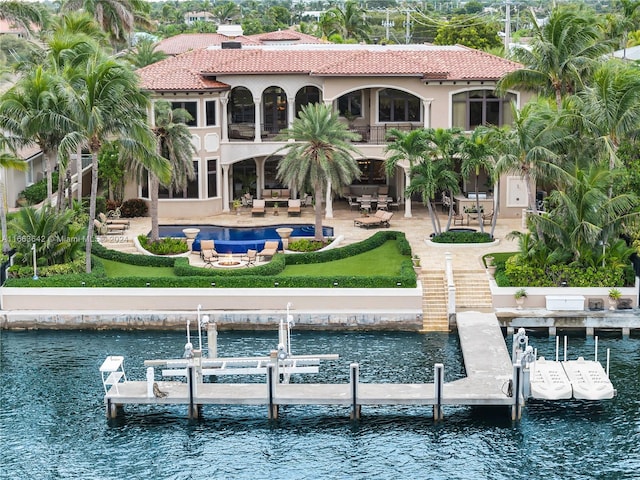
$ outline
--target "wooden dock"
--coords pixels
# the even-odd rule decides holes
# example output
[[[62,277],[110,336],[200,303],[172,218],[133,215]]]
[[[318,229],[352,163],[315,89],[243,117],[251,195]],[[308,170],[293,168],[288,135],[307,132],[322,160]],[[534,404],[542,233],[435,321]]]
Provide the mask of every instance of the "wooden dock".
[[[267,405],[269,418],[277,418],[279,405],[337,405],[350,407],[353,420],[360,418],[361,406],[386,405],[433,405],[434,419],[443,418],[442,406],[446,405],[511,406],[512,418],[521,418],[522,395],[510,395],[512,381],[517,385],[521,376],[517,367],[513,366],[497,319],[493,313],[464,312],[458,315],[457,324],[467,377],[453,382],[444,383],[444,365],[434,364],[434,383],[424,384],[359,383],[359,364],[350,364],[350,382],[342,384],[283,384],[278,381],[279,375],[275,361],[267,366],[266,383],[205,383],[197,381],[198,375],[195,366],[191,365],[185,370],[187,382],[167,381],[154,382],[152,377],[146,381],[124,381],[105,388],[106,392],[104,399],[108,418],[116,416],[120,407],[133,404],[171,405],[178,404],[187,405],[189,418],[199,418],[202,405]],[[155,395],[151,386],[156,386]]]

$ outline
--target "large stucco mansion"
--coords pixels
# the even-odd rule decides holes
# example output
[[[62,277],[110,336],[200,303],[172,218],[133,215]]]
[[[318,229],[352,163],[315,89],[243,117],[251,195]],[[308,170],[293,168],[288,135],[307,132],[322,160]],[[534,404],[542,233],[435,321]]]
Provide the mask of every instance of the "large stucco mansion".
[[[189,124],[195,149],[194,164],[197,176],[183,193],[161,190],[158,215],[176,218],[205,217],[229,211],[233,201],[248,192],[255,198],[261,198],[265,190],[288,189],[292,197],[304,195],[279,183],[275,175],[279,156],[273,153],[288,143],[277,134],[290,127],[301,107],[309,103],[322,102],[332,107],[361,138],[357,143],[361,176],[344,193],[357,194],[385,192],[400,204],[405,216],[411,216],[411,199],[404,199],[410,165],[399,165],[391,178],[385,174],[384,164],[387,133],[392,128],[407,130],[428,127],[460,127],[468,131],[481,124],[503,125],[511,122],[510,101],[520,106],[528,100],[528,95],[514,90],[501,97],[494,92],[497,81],[506,73],[519,68],[518,64],[487,53],[460,46],[406,45],[340,45],[307,41],[302,34],[289,31],[269,33],[254,39],[223,37],[207,48],[198,43],[191,51],[179,46],[180,38],[170,40],[174,55],[138,71],[142,88],[151,93],[152,101],[165,100],[190,112],[193,118]],[[500,194],[501,216],[519,216],[527,203],[523,182],[519,177],[505,177],[499,189],[482,178],[479,196],[491,204],[494,192]],[[149,198],[147,182],[127,186],[126,197]],[[458,202],[473,195],[473,182],[465,182],[461,187],[465,193]],[[332,217],[332,198],[327,196],[326,217]]]

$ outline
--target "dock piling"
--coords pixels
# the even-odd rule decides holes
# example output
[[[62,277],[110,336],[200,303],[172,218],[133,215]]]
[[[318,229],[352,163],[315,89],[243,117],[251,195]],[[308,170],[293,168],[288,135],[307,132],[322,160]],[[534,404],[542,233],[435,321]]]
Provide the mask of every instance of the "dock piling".
[[[201,407],[195,403],[195,396],[197,395],[196,374],[194,365],[189,365],[187,368],[187,372],[188,394],[189,398],[188,405],[188,418],[192,420],[194,419],[198,419],[201,411]]]
[[[350,416],[351,420],[360,420],[361,416],[361,405],[358,404],[358,395],[359,373],[359,363],[350,363],[350,388],[352,399],[352,407]]]
[[[514,401],[511,411],[511,415],[512,421],[520,420],[522,415],[522,404],[521,400],[522,388],[522,367],[518,362],[513,365],[513,388],[512,390]]]
[[[434,395],[435,403],[433,409],[433,417],[435,421],[443,420],[442,398],[443,394],[444,374],[444,365],[441,363],[436,363],[434,366]]]
[[[278,418],[278,405],[274,403],[275,392],[276,374],[275,364],[271,363],[267,366],[267,377],[268,399],[268,417],[270,420],[274,420]]]

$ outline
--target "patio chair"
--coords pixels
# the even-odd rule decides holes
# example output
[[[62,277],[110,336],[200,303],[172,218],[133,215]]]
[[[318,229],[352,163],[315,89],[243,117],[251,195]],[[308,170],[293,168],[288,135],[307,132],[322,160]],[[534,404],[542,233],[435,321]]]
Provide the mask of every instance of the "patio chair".
[[[304,207],[313,206],[313,197],[310,195],[309,194],[305,194],[303,200],[302,199],[302,204]]]
[[[300,216],[301,214],[301,200],[299,199],[291,199],[289,200],[288,201],[288,208],[287,212],[289,216],[295,216],[293,215]]]
[[[200,245],[200,255],[202,259],[205,263],[205,266],[211,266],[213,262],[219,256],[215,249],[215,244],[214,240],[201,240]]]
[[[454,208],[452,218],[454,223],[454,227],[456,225],[464,225],[465,220],[465,216],[461,213],[457,213]]]
[[[372,207],[371,206],[371,198],[364,198],[367,196],[364,196],[363,195],[362,200],[360,203],[360,209],[365,211],[370,212]]]
[[[388,208],[389,201],[387,197],[379,197],[377,203],[377,209],[387,211],[389,207]]]
[[[114,227],[111,229],[117,231],[127,229],[130,225],[130,221],[127,219],[121,219],[118,217],[108,217],[110,216],[105,214],[101,212],[97,215],[101,223],[110,226],[122,225],[122,228],[118,227]]]
[[[348,196],[347,199],[350,209],[357,208],[361,207],[360,206],[359,202],[351,196]]]
[[[483,213],[481,217],[482,219],[483,225],[488,224],[489,224],[492,222],[494,213],[493,210],[488,213],[484,214]]]
[[[246,262],[246,266],[248,267],[253,266],[256,264],[257,256],[257,250],[253,249],[248,249],[246,253],[242,258],[242,260]]]
[[[279,240],[270,241],[266,241],[263,249],[257,255],[262,258],[267,257],[271,258],[276,254],[279,246]]]
[[[265,215],[265,200],[263,199],[256,199],[252,201],[254,202],[253,203],[251,212],[253,216],[260,215]]]

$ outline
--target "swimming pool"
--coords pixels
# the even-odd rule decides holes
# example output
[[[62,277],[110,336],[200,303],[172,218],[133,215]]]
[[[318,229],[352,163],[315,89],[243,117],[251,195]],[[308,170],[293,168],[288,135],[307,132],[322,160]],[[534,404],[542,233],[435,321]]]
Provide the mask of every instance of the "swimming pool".
[[[292,237],[314,237],[315,227],[311,224],[281,224],[261,227],[227,227],[211,225],[160,225],[159,230],[160,237],[184,237],[183,228],[196,228],[201,229],[193,242],[193,251],[200,251],[200,240],[214,239],[216,251],[221,254],[230,253],[244,253],[249,249],[263,250],[265,240],[281,240],[275,229],[281,228],[293,228]],[[333,237],[333,228],[324,226],[322,234],[326,237]]]

